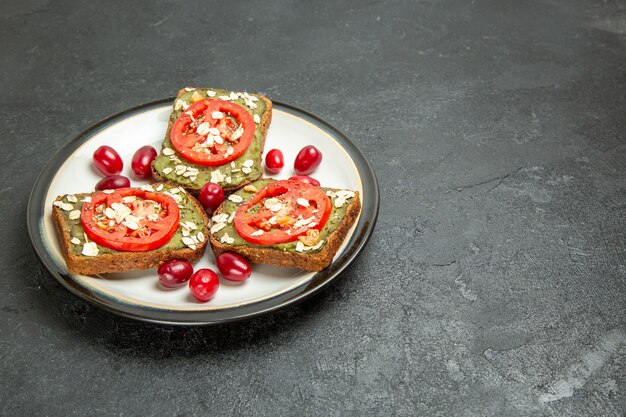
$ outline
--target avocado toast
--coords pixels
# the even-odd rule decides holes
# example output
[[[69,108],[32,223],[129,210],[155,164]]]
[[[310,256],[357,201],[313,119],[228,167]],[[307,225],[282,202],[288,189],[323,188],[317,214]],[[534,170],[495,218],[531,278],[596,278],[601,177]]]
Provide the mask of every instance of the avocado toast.
[[[204,253],[208,240],[207,217],[203,208],[192,196],[179,186],[167,183],[157,183],[136,188],[130,188],[89,193],[61,195],[53,202],[52,216],[69,272],[87,275],[145,269],[156,267],[162,263],[174,259],[183,259],[193,262],[197,262]],[[155,221],[145,220],[146,224],[156,224],[163,221],[156,212],[145,209],[155,207],[162,212],[164,204],[155,202],[159,197],[173,205],[169,211],[176,212],[177,216],[169,221],[169,231],[159,240],[148,244],[155,248],[131,243],[121,248],[124,238],[114,237],[107,244],[113,243],[118,249],[93,241],[103,233],[97,230],[109,228],[112,235],[115,230],[124,229],[124,233],[141,232],[145,222],[139,212],[147,213],[146,217]],[[123,191],[126,197],[120,197],[118,205],[114,203],[107,207],[105,203],[96,203]],[[91,218],[96,216],[104,221],[91,228]],[[139,235],[135,240],[140,243],[145,243],[148,239]],[[84,214],[86,210],[93,210],[93,216]],[[132,194],[141,194],[145,197],[139,199]],[[140,205],[136,201],[150,203]],[[94,237],[92,230],[98,232]],[[85,230],[85,223],[89,229]]]
[[[206,182],[218,183],[226,192],[238,189],[259,178],[263,174],[262,157],[266,135],[271,121],[272,102],[264,95],[215,89],[188,87],[180,90],[174,101],[161,151],[152,164],[153,177],[158,180],[178,183],[196,196]],[[225,105],[229,110],[211,112],[206,110],[206,120],[198,120],[199,111],[193,111],[204,102],[209,106]],[[215,123],[217,118],[225,120],[229,118],[233,120],[233,128],[227,136],[215,129]],[[245,150],[237,148],[246,135],[250,135],[251,141]],[[196,140],[192,143],[186,138],[194,135]],[[184,126],[185,118],[189,119]],[[244,124],[242,120],[251,122]],[[216,156],[222,156],[220,161]]]
[[[298,181],[276,181],[272,179],[261,179],[232,194],[214,213],[210,232],[210,242],[215,255],[228,251],[238,253],[254,263],[300,268],[311,271],[320,271],[329,265],[360,213],[361,205],[359,193],[355,191],[316,187],[306,184],[305,194],[295,195],[291,202],[275,198],[278,193],[260,196],[267,188],[280,183],[289,188]],[[321,219],[324,206],[319,196],[313,196],[310,191],[312,187],[328,199],[329,206],[326,219]],[[297,238],[282,242],[269,237],[281,233],[283,238],[297,228]],[[256,225],[248,233],[244,213],[251,219],[248,223]],[[292,214],[284,215],[280,214],[289,206]],[[298,215],[297,210],[308,210],[307,214]],[[261,218],[264,210],[269,214]],[[246,238],[241,235],[245,230]]]

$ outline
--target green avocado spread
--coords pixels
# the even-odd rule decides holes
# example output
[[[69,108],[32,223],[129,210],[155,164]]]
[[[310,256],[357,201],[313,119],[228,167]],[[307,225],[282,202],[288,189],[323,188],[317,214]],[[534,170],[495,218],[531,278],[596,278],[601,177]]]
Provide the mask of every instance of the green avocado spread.
[[[331,214],[323,228],[322,227],[317,245],[309,247],[298,244],[298,240],[286,243],[273,245],[257,245],[246,241],[238,234],[233,223],[233,214],[241,204],[246,204],[256,192],[254,190],[248,191],[241,189],[231,195],[220,207],[219,211],[213,217],[211,230],[212,236],[225,245],[234,246],[243,246],[257,248],[271,248],[292,253],[316,253],[322,250],[328,238],[337,228],[345,216],[348,208],[352,201],[353,197],[346,198],[344,203],[339,206],[337,202],[338,197],[335,193],[343,190],[322,187],[333,203]],[[250,184],[258,190],[275,180],[273,179],[262,179]],[[241,197],[243,201],[239,202],[232,201],[239,199],[231,197],[234,195]],[[225,219],[225,221],[215,221]]]
[[[198,191],[206,182],[214,182],[226,189],[233,189],[238,187],[247,180],[260,178],[263,169],[261,163],[263,147],[263,140],[261,128],[261,122],[266,111],[266,102],[253,95],[245,93],[239,93],[217,89],[189,88],[179,97],[174,100],[169,126],[166,133],[161,151],[153,163],[154,168],[163,179],[183,185],[185,188]],[[255,120],[256,127],[253,141],[246,151],[238,158],[231,162],[215,167],[196,164],[186,159],[174,148],[170,139],[171,126],[188,106],[201,99],[211,98],[228,100],[239,105],[250,113]],[[197,175],[189,175],[187,168],[191,168],[194,173],[197,169]]]
[[[157,251],[182,249],[190,246],[182,241],[184,237],[194,238],[203,241],[208,238],[205,233],[205,227],[203,214],[191,200],[189,194],[181,188],[166,184],[154,184],[148,187],[147,190],[167,193],[176,200],[179,208],[180,216],[179,225],[177,230],[168,243],[152,251],[147,251],[146,253]],[[64,234],[69,232],[70,244],[70,253],[81,256],[85,243],[91,242],[85,235],[80,218],[80,212],[85,198],[89,198],[89,194],[79,194],[77,195],[65,195],[58,197],[54,204],[58,207],[60,213],[64,220]],[[118,251],[96,244],[98,254],[120,253]]]

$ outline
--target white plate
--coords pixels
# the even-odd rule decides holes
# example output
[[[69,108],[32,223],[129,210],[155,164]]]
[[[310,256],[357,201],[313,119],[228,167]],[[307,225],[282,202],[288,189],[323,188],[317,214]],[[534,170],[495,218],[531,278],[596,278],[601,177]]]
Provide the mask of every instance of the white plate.
[[[363,209],[360,220],[353,227],[330,267],[319,273],[262,265],[254,265],[252,276],[239,286],[222,279],[216,296],[207,303],[198,303],[191,295],[187,286],[173,290],[165,290],[159,285],[155,269],[91,276],[72,274],[67,271],[51,218],[52,203],[58,195],[89,192],[102,177],[93,167],[92,156],[95,149],[105,144],[117,150],[126,165],[122,174],[130,178],[132,187],[150,182],[133,180],[129,163],[135,150],[147,144],[160,149],[171,108],[171,100],[167,99],[134,108],[113,116],[93,126],[67,145],[53,158],[37,180],[29,201],[28,224],[32,243],[45,265],[58,280],[79,296],[103,308],[130,317],[152,321],[182,324],[203,324],[233,320],[258,314],[284,306],[315,292],[338,275],[355,257],[365,244],[374,226],[378,208],[378,190],[375,177],[365,158],[348,139],[331,126],[311,115],[287,105],[274,103],[272,122],[266,139],[265,152],[275,147],[283,151],[286,165],[282,172],[271,177],[278,179],[288,178],[293,175],[293,161],[298,151],[306,145],[313,144],[322,152],[323,162],[313,175],[324,186],[361,191]],[[216,270],[213,254],[208,248],[206,253],[193,269],[210,268]]]

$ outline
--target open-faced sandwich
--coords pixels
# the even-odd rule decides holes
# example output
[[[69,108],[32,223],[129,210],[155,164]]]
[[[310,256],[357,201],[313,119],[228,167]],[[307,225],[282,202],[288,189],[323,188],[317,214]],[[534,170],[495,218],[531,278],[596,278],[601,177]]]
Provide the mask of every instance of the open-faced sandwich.
[[[177,183],[194,194],[198,194],[202,186],[209,182],[219,184],[226,192],[238,189],[262,176],[263,168],[261,162],[266,135],[271,121],[272,102],[263,95],[214,89],[189,88],[181,89],[174,102],[163,144],[160,153],[152,164],[153,175],[158,180]]]
[[[69,272],[88,275],[154,268],[167,261],[179,259],[195,262],[203,255],[208,241],[207,216],[201,205],[182,188],[172,184],[158,183],[137,188],[122,188],[91,193],[59,196],[53,203],[52,214]]]
[[[354,191],[320,187],[296,180],[285,180],[261,179],[230,195],[213,215],[209,241],[216,256],[226,251],[234,252],[255,263],[299,268],[311,271],[320,271],[329,265],[359,214],[361,206],[359,193]]]

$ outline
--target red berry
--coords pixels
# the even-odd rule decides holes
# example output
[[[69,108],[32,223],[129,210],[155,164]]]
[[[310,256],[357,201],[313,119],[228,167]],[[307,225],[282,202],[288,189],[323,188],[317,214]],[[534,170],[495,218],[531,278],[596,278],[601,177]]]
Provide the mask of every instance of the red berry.
[[[100,191],[110,189],[114,189],[121,188],[130,187],[130,181],[127,177],[120,175],[112,175],[106,177],[102,179],[96,184],[95,189]]]
[[[266,155],[265,161],[265,165],[268,172],[275,174],[280,172],[284,166],[284,160],[283,153],[278,149],[271,149]]]
[[[200,191],[198,199],[204,208],[206,212],[210,215],[216,210],[225,199],[225,195],[222,187],[217,184],[209,182],[209,183],[204,184]]]
[[[248,263],[244,258],[237,254],[232,252],[225,252],[217,256],[216,261],[217,267],[224,278],[234,281],[245,281],[251,276],[252,270]]]
[[[293,176],[288,179],[302,182],[307,183],[314,186],[320,186],[320,182],[317,180],[309,176],[303,175],[296,175],[298,176]]]
[[[108,146],[104,145],[95,150],[93,156],[93,160],[95,167],[105,175],[109,176],[118,174],[122,171],[123,167],[123,162],[121,158],[117,152],[112,148]]]
[[[309,145],[301,149],[297,155],[294,162],[294,168],[295,172],[299,175],[307,175],[311,173],[321,164],[322,160],[322,154],[315,146]]]
[[[200,269],[194,273],[189,281],[189,285],[192,295],[200,302],[208,302],[215,294],[219,287],[219,279],[216,273],[210,269],[204,268],[205,269]]]
[[[151,164],[157,155],[157,151],[151,146],[143,146],[136,151],[132,158],[131,165],[132,170],[135,175],[139,178],[148,179],[152,178]]]
[[[166,262],[159,267],[157,272],[158,274],[160,284],[167,288],[176,288],[182,286],[189,280],[193,273],[193,267],[187,260],[172,260],[167,262]]]

